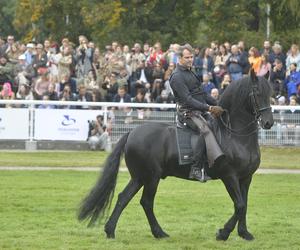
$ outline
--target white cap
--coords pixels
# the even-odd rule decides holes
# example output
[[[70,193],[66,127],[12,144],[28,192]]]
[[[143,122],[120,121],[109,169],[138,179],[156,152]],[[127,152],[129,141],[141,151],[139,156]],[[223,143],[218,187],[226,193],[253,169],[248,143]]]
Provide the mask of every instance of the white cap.
[[[25,60],[26,59],[25,54],[21,54],[18,58],[20,60]]]
[[[34,48],[34,44],[33,43],[29,43],[25,46],[28,48]]]

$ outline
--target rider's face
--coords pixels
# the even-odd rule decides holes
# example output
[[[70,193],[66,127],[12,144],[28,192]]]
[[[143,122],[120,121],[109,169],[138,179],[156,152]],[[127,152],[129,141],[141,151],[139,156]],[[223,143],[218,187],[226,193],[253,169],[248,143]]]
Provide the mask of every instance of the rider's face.
[[[183,52],[182,57],[180,59],[180,63],[181,65],[189,68],[192,67],[193,61],[193,57],[194,59],[193,52],[192,54],[189,50],[185,49]]]

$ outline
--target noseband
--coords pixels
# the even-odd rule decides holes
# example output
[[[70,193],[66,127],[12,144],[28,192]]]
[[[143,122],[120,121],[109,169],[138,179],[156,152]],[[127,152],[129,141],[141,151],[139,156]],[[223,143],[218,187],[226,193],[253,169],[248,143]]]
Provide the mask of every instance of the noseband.
[[[250,94],[249,93],[250,100],[255,118],[256,121],[260,121],[261,113],[264,111],[271,109],[271,107],[263,107],[261,108],[259,107],[257,99],[258,99],[257,94],[258,96],[258,86],[256,82],[253,83],[249,83],[253,85],[252,86]],[[248,81],[250,82],[250,80]]]

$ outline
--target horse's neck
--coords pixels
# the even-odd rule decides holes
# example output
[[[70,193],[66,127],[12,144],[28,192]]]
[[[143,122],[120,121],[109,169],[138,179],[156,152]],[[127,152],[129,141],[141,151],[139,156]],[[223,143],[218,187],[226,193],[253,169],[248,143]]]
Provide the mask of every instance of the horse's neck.
[[[241,111],[229,112],[229,115],[231,129],[236,132],[232,132],[237,135],[232,135],[236,138],[235,140],[240,142],[242,145],[252,143],[257,143],[258,137],[257,128],[257,124],[253,115],[243,110],[239,110]]]

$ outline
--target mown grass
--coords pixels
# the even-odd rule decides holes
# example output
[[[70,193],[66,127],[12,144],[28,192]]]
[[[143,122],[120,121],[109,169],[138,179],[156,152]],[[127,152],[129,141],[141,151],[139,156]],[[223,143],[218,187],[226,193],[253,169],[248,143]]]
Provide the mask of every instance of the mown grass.
[[[235,230],[227,242],[216,242],[215,237],[216,230],[222,226],[232,213],[232,204],[221,182],[216,181],[203,184],[172,178],[168,178],[161,182],[156,198],[155,209],[160,224],[171,237],[167,239],[157,240],[152,237],[144,212],[139,204],[140,191],[124,211],[121,217],[117,228],[115,240],[106,240],[102,224],[91,229],[76,220],[76,213],[79,202],[96,181],[98,174],[93,172],[59,171],[0,171],[0,188],[1,192],[0,207],[0,249],[88,249],[137,250],[150,249],[253,249],[299,249],[300,219],[299,215],[300,207],[300,194],[299,189],[300,175],[255,175],[250,192],[248,215],[248,223],[249,229],[257,238],[252,242],[247,242],[238,237]],[[118,180],[117,193],[121,191],[129,179],[128,173],[120,173]]]
[[[108,154],[104,152],[96,151],[38,151],[34,152],[18,151],[0,151],[0,166],[39,166],[62,167],[100,167],[105,160]],[[300,147],[292,147],[282,148],[278,147],[274,148],[270,147],[261,147],[262,155],[262,161],[260,167],[265,168],[292,169],[300,169]]]

